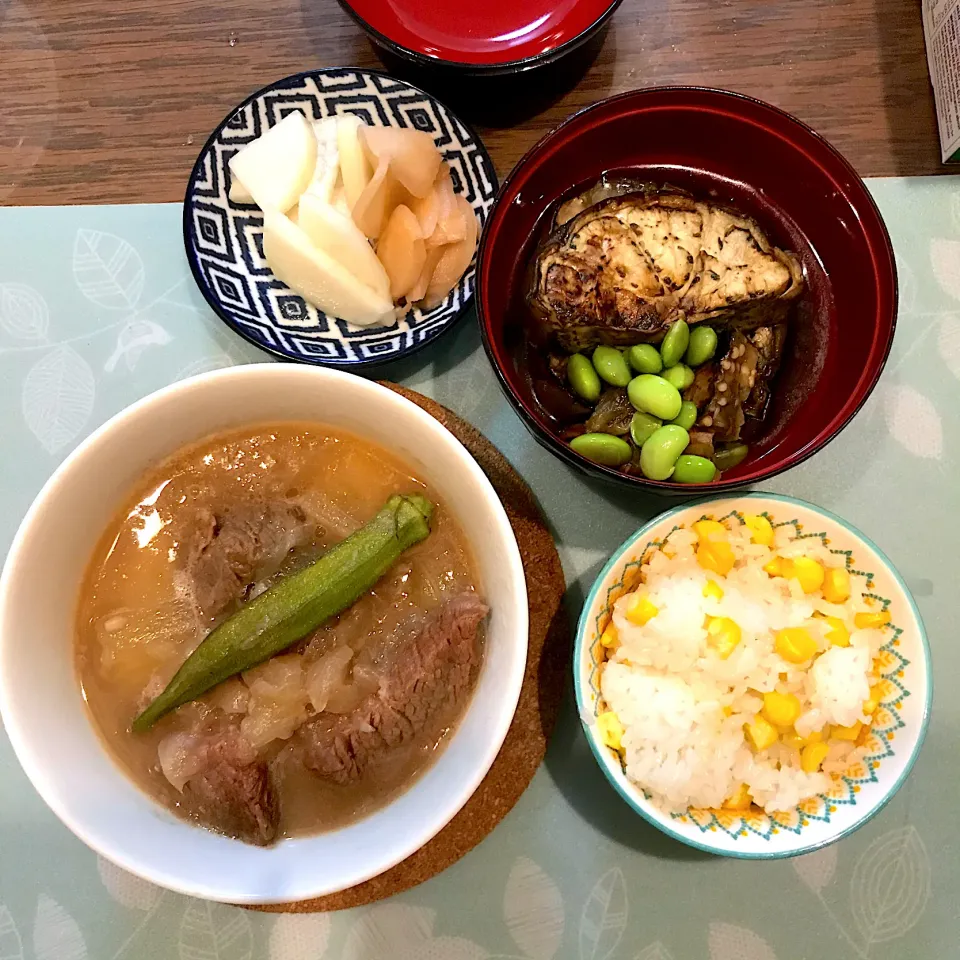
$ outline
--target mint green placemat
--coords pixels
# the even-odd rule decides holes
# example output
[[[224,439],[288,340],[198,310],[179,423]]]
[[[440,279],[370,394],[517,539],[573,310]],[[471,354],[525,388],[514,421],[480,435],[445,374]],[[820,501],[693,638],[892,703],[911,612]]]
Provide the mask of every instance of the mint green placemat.
[[[960,956],[960,848],[953,804],[960,780],[960,644],[957,639],[960,528],[960,185],[934,178],[870,182],[893,236],[900,273],[901,311],[893,353],[876,393],[841,437],[811,461],[764,486],[829,507],[865,531],[898,565],[918,600],[932,643],[938,687],[932,725],[914,772],[895,800],[860,832],[826,850],[789,862],[749,862],[708,858],[671,841],[631,813],[607,785],[581,735],[570,695],[544,765],[516,808],[476,850],[437,878],[385,903],[334,915],[269,915],[195,901],[157,889],[97,859],[39,801],[0,732],[0,960],[252,960],[482,960],[751,960],[949,958]],[[220,366],[268,359],[230,333],[200,300],[183,259],[179,205],[3,209],[0,213],[0,551],[5,551],[30,501],[61,459],[89,432],[124,406],[172,380]],[[665,506],[664,501],[588,482],[534,444],[499,392],[470,313],[452,333],[414,357],[382,372],[446,404],[485,433],[529,481],[553,524],[570,585],[572,616],[605,558],[630,532]]]

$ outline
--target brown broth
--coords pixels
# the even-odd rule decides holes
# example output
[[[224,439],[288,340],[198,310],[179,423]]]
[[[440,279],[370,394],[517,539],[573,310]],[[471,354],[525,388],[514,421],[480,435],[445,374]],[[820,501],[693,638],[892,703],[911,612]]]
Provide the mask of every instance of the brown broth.
[[[391,571],[344,614],[320,628],[302,662],[345,643],[357,650],[389,642],[413,614],[430,612],[446,598],[478,586],[464,534],[433,491],[391,454],[354,436],[313,423],[279,423],[215,436],[170,458],[144,477],[104,532],[84,576],[77,616],[77,663],[84,699],[111,755],[147,794],[185,817],[180,795],[161,772],[157,751],[160,741],[173,732],[192,730],[222,704],[224,688],[234,679],[162,719],[147,734],[130,733],[132,717],[159,691],[218,619],[203,620],[185,587],[179,558],[178,521],[193,508],[254,499],[293,498],[318,526],[308,560],[367,522],[393,493],[422,492],[436,504],[430,537],[405,553]],[[276,739],[262,749],[272,764],[281,804],[280,836],[300,835],[332,829],[375,811],[407,788],[431,763],[467,705],[462,702],[453,715],[436,717],[416,739],[396,749],[388,761],[369,771],[359,782],[343,786],[321,780],[304,770],[285,740]]]

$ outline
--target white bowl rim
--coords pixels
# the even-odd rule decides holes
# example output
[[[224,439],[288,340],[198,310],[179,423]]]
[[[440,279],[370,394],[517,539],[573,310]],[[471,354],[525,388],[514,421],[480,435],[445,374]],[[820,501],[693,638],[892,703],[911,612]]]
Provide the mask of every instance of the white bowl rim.
[[[682,503],[652,518],[626,539],[613,553],[596,578],[586,598],[578,622],[573,654],[575,697],[580,721],[594,757],[607,779],[622,799],[648,822],[676,840],[701,851],[720,856],[749,860],[768,860],[790,858],[819,850],[855,832],[883,809],[899,790],[909,775],[921,750],[930,721],[934,685],[929,641],[917,604],[898,570],[882,550],[855,526],[831,511],[796,497],[759,491],[728,493]],[[584,641],[590,626],[590,614],[605,581],[620,566],[623,556],[654,528],[691,509],[703,509],[732,500],[770,500],[807,509],[839,525],[874,551],[903,592],[914,620],[924,657],[925,695],[921,720],[915,743],[898,778],[875,805],[864,808],[864,812],[845,828],[816,842],[794,848],[772,850],[768,852],[733,850],[703,842],[656,817],[650,812],[654,807],[637,788],[631,787],[625,776],[615,777],[604,762],[604,748],[597,740],[595,731],[583,718],[588,709],[584,693],[580,667],[584,652]]]
[[[497,722],[489,726],[492,735],[472,777],[460,785],[447,817],[432,821],[396,856],[386,858],[372,869],[352,875],[347,883],[291,895],[235,895],[233,890],[226,899],[209,885],[153,868],[131,858],[107,837],[93,836],[85,823],[75,816],[69,802],[62,802],[44,767],[35,761],[29,737],[11,703],[6,671],[0,668],[0,717],[18,761],[37,793],[63,824],[88,847],[120,868],[174,892],[207,900],[239,904],[264,905],[297,902],[339,892],[381,875],[429,843],[461,810],[482,782],[500,751],[515,714],[525,674],[528,645],[529,617],[525,575],[517,541],[502,503],[490,481],[470,452],[444,425],[406,397],[377,382],[343,370],[320,366],[259,362],[209,371],[166,385],[118,411],[84,439],[56,468],[34,499],[16,531],[0,573],[0,628],[12,599],[13,571],[19,564],[31,528],[62,484],[66,483],[76,464],[88,456],[116,427],[191,386],[282,371],[282,375],[303,378],[328,378],[350,384],[405,407],[408,413],[453,448],[465,469],[484,490],[496,517],[499,538],[505,549],[501,561],[511,569],[511,580],[519,585],[516,614],[519,636]],[[137,785],[104,745],[97,729],[93,732],[115,769],[137,789],[147,803],[168,811]],[[8,646],[0,629],[0,665]],[[391,808],[390,802],[362,819],[378,816]],[[294,842],[319,838],[323,833],[294,838]],[[206,830],[190,823],[191,829]]]

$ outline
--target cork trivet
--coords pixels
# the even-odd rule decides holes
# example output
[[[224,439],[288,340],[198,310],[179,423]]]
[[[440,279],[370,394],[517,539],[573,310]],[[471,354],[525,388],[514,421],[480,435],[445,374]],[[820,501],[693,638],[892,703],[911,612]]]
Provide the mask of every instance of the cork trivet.
[[[571,654],[569,627],[563,603],[565,581],[554,541],[531,490],[499,451],[480,432],[435,401],[393,383],[383,383],[431,414],[461,441],[479,463],[501,498],[520,548],[528,591],[530,620],[527,665],[515,717],[494,765],[464,808],[429,843],[384,874],[342,892],[303,902],[255,908],[272,912],[306,912],[339,910],[360,906],[400,893],[437,875],[465,855],[494,829],[519,799],[541,763],[559,709]]]

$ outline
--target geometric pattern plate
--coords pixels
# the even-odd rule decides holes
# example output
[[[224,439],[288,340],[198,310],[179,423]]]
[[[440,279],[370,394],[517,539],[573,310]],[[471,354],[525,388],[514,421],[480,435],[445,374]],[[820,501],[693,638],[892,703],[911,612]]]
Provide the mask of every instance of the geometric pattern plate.
[[[223,120],[206,143],[190,175],[183,208],[183,229],[187,258],[200,291],[216,314],[239,335],[278,357],[309,363],[350,368],[383,363],[409,354],[435,339],[455,322],[474,295],[475,261],[444,301],[430,310],[415,309],[392,327],[357,327],[326,315],[276,279],[264,258],[262,244],[263,218],[258,206],[230,202],[229,160],[242,147],[292,111],[300,110],[311,120],[352,113],[372,125],[412,128],[430,133],[451,171],[454,190],[470,203],[483,226],[498,188],[494,167],[479,138],[444,105],[420,89],[377,72],[347,68],[329,68],[293,75],[253,94]]]

